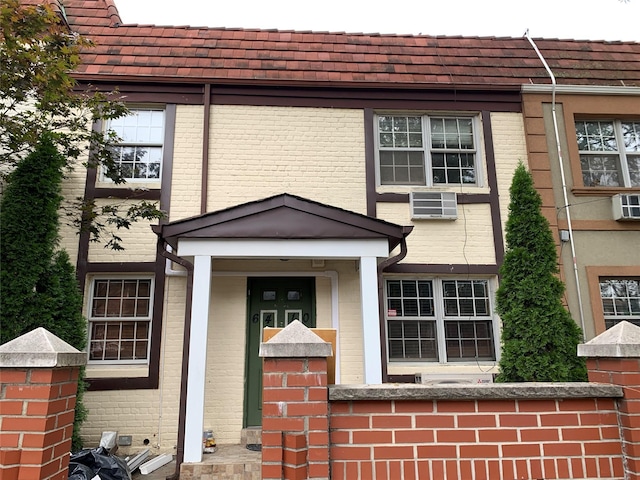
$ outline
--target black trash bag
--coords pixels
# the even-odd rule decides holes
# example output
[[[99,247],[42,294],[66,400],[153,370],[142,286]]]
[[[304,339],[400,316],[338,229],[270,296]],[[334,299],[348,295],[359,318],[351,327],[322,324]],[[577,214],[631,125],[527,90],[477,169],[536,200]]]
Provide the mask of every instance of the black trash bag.
[[[127,464],[125,461],[111,454],[103,447],[99,447],[95,449],[85,449],[71,455],[70,459],[69,468],[68,480],[92,480],[97,474],[101,480],[131,480],[131,473]]]

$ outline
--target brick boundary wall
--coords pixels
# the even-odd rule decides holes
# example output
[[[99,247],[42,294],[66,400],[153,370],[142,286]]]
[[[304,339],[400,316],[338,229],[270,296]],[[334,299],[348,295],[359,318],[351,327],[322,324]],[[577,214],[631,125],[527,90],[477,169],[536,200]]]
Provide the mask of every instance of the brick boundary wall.
[[[569,479],[619,479],[624,477],[622,450],[616,416],[615,398],[565,398],[561,399],[522,400],[493,399],[489,400],[371,400],[331,401],[330,406],[331,449],[330,453],[332,480],[357,478],[366,479]],[[456,389],[448,389],[450,396]]]
[[[67,480],[68,473],[79,370],[86,360],[86,356],[43,329],[38,329],[19,338],[0,346],[0,479],[5,480]]]
[[[359,385],[326,385],[326,364],[317,344],[299,338],[302,332],[298,327],[287,337],[273,339],[261,345],[261,354],[264,358],[263,479],[292,479],[300,478],[344,480],[358,479],[393,480],[596,479],[640,480],[640,328],[624,322],[579,348],[579,354],[587,357],[590,383],[550,383],[426,386],[413,384]],[[295,435],[295,455],[285,453],[286,435]],[[298,473],[303,467],[307,460],[308,476]],[[322,467],[312,467],[316,459]]]
[[[640,359],[632,358],[626,359],[592,358],[587,360],[589,375],[589,380],[593,382],[610,383],[622,386],[624,395],[618,404],[618,412],[626,474],[625,480],[640,480]]]

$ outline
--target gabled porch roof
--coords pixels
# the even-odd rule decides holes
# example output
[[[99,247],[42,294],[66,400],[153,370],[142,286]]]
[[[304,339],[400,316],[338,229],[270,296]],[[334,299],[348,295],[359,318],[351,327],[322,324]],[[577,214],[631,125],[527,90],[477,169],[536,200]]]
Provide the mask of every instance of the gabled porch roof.
[[[390,252],[410,233],[413,227],[402,226],[286,193],[243,204],[222,210],[188,218],[153,227],[155,233],[159,235],[176,250],[179,239],[371,239],[387,239]]]

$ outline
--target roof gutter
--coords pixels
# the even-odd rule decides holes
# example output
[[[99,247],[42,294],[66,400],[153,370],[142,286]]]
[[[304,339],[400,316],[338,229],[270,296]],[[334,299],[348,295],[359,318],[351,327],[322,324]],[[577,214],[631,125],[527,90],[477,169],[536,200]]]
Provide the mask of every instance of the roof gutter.
[[[379,324],[381,339],[380,344],[381,348],[382,382],[387,384],[388,380],[387,357],[387,344],[385,318],[384,288],[383,277],[384,270],[391,266],[396,264],[405,258],[408,252],[406,238],[414,228],[411,226],[403,228],[403,236],[400,243],[401,251],[397,255],[388,258],[380,263],[377,268],[379,315]]]
[[[584,315],[577,264],[577,260],[569,205],[568,198],[565,172],[564,171],[563,159],[559,136],[556,107],[556,92],[557,86],[555,77],[543,56],[535,43],[529,34],[528,28],[525,33],[525,36],[536,52],[548,74],[551,80],[552,108],[552,114],[555,140],[561,177],[564,207],[566,214],[572,257],[575,282],[576,286],[579,310],[579,318],[583,341],[586,341],[584,330]]]
[[[573,94],[596,95],[609,95],[614,96],[618,95],[631,96],[640,96],[640,87],[634,86],[614,86],[592,85],[558,85],[554,84],[550,85],[530,84],[524,84],[520,87],[523,93],[552,93],[554,89],[558,94]]]

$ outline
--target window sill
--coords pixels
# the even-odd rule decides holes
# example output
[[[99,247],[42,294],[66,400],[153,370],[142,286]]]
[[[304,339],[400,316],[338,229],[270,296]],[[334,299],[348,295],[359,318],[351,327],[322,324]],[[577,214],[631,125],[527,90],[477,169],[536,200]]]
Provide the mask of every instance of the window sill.
[[[86,367],[86,377],[89,379],[112,378],[143,378],[149,375],[148,365],[117,365],[113,364],[109,365],[104,365],[88,364]]]
[[[612,196],[619,193],[640,193],[640,187],[573,187],[571,190],[572,194],[576,196]]]

